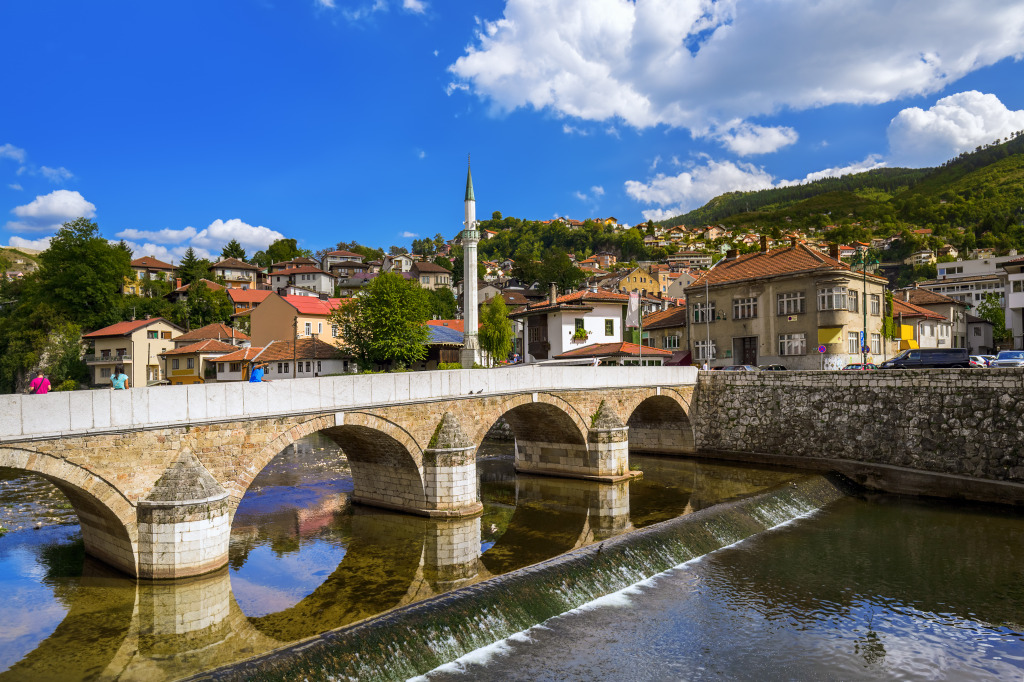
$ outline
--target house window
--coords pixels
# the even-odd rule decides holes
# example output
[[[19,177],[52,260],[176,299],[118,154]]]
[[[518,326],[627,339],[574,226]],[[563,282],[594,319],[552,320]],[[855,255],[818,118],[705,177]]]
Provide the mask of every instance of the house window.
[[[715,306],[715,302],[709,303],[696,303],[694,306],[694,323],[704,323],[708,321],[714,321],[716,313]]]
[[[225,363],[217,363],[217,372],[222,374],[225,370]]]
[[[709,341],[706,340],[702,341],[696,341],[695,344],[696,360],[713,360],[716,356],[716,346],[714,340]]]
[[[171,337],[171,332],[167,331],[163,331],[165,332],[161,332],[161,338],[164,339],[170,339]]]
[[[614,336],[614,319],[606,319],[604,324],[605,332],[605,336]]]
[[[869,295],[870,309],[870,314],[876,316],[880,315],[880,296],[876,294]]]
[[[845,287],[832,287],[818,290],[818,310],[821,311],[846,309],[846,300],[846,295],[847,291]]]
[[[431,282],[429,276],[421,276],[420,280],[423,285],[427,285]]]
[[[976,336],[981,336],[981,331],[980,327],[975,327],[973,330],[973,335]]]
[[[806,333],[793,333],[791,334],[783,334],[779,336],[779,355],[785,356],[806,355]]]
[[[147,339],[157,339],[158,337],[158,332],[154,330],[155,331],[147,331]]]
[[[290,363],[285,361],[284,366],[284,372],[285,374],[289,373],[290,369]]]
[[[332,337],[338,337],[338,325],[334,324],[332,324],[331,329]]]
[[[312,323],[306,321],[305,326],[305,335],[309,337],[312,333]]]
[[[180,368],[180,363],[179,359],[175,358],[171,361],[172,370],[176,370]]]
[[[322,372],[322,370],[321,361],[317,361],[316,364],[316,370],[318,374]]]
[[[231,362],[229,368],[230,368],[230,372],[241,372],[241,363],[239,362]]]
[[[584,318],[575,318],[574,322],[575,324],[575,331],[580,331],[584,330]]]
[[[323,324],[322,322],[318,322],[318,334],[322,334],[323,332]]]
[[[283,364],[279,362],[278,364],[277,362],[277,373],[282,375],[283,371]]]
[[[789,293],[778,294],[777,298],[779,315],[788,315],[801,314],[805,313],[805,296],[804,292],[793,292]]]
[[[860,336],[859,332],[848,332],[848,352],[851,354],[858,354],[860,351]]]
[[[195,363],[195,358],[186,358],[186,369],[194,369]]]
[[[733,306],[733,319],[749,319],[757,317],[758,299],[754,297],[752,298],[744,298],[734,299]]]
[[[852,312],[858,312],[858,306],[859,294],[851,290],[847,296],[848,310]]]
[[[950,330],[948,326],[944,325],[938,325],[938,334],[939,338],[945,339],[949,337]]]
[[[307,361],[305,364],[305,371],[309,374],[312,370],[311,362]]]
[[[103,367],[105,368],[100,368],[100,377],[103,378],[109,378],[109,377],[111,373],[111,368]]]
[[[870,346],[872,354],[877,355],[880,353],[881,343],[881,335],[878,333],[872,333]]]
[[[663,346],[666,349],[679,349],[679,335],[673,335],[671,336],[666,336],[663,341],[664,341]]]

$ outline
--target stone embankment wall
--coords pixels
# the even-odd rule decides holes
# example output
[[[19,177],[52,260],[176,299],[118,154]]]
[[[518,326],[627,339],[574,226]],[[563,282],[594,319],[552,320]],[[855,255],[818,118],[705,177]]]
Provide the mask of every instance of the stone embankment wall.
[[[874,489],[1024,504],[1024,369],[991,370],[961,369],[853,372],[701,372],[694,398],[696,447],[701,454],[727,453],[734,458],[837,470]]]

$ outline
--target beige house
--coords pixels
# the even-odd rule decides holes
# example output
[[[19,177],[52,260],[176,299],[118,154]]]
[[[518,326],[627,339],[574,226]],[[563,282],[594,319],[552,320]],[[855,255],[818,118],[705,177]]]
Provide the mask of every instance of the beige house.
[[[181,328],[162,318],[121,322],[87,334],[82,337],[91,346],[84,358],[89,368],[93,385],[100,387],[110,386],[110,377],[117,365],[122,365],[132,387],[143,386],[165,378],[159,358],[160,353],[174,348],[174,339],[184,332]]]
[[[235,258],[228,258],[211,265],[211,271],[214,276],[223,280],[226,286],[233,289],[255,289],[257,282],[257,274],[263,269]]]
[[[160,359],[164,366],[164,374],[167,381],[173,385],[186,385],[216,380],[216,360],[220,357],[235,351],[236,346],[213,339],[207,339],[166,351],[160,354]]]
[[[173,281],[175,269],[173,265],[161,261],[151,256],[148,256],[132,260],[130,264],[133,274],[130,278],[126,279],[123,289],[124,294],[139,295],[143,293],[142,284],[147,280],[158,280]]]
[[[791,369],[839,369],[847,363],[862,362],[862,333],[868,362],[881,362],[886,354],[882,339],[885,279],[869,272],[866,277],[840,261],[837,253],[824,255],[794,240],[793,246],[737,256],[732,252],[686,289],[690,326],[690,345],[695,365],[706,361],[712,366],[740,364],[781,364]]]
[[[282,296],[272,293],[250,312],[250,334],[252,345],[262,347],[273,341],[291,341],[295,339],[316,338],[333,344],[338,337],[338,331],[331,322],[331,315],[335,309],[341,306],[346,299],[333,298],[323,299],[311,296]]]
[[[420,284],[422,288],[431,290],[446,289],[452,290],[452,282],[451,271],[443,267],[431,262],[414,262],[410,271]]]

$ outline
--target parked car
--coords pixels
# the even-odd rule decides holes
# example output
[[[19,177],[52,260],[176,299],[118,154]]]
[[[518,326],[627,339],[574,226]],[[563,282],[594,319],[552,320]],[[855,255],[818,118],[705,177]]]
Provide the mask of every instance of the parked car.
[[[785,366],[777,364],[771,364],[767,365],[761,365],[756,368],[762,371],[786,371],[787,369]]]
[[[985,368],[989,366],[989,362],[984,356],[978,355],[970,355],[970,362],[973,367]]]
[[[851,363],[853,364],[848,364],[842,368],[843,371],[864,370],[874,370],[878,369],[878,365],[871,363]]]
[[[986,363],[986,366],[991,367],[992,362],[996,359],[996,355],[981,355],[980,357],[984,359]]]
[[[995,359],[989,366],[995,368],[1024,367],[1024,350],[1007,350],[999,352]]]
[[[730,365],[722,367],[722,371],[759,371],[758,367],[750,365]]]
[[[919,349],[905,350],[893,358],[882,363],[878,369],[910,369],[933,368],[967,368],[971,367],[968,350],[964,348],[954,349]]]

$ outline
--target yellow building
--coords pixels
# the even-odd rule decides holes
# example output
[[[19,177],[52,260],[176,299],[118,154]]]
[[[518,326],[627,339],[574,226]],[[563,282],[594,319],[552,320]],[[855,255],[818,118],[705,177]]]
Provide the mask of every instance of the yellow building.
[[[208,339],[160,353],[160,358],[163,363],[165,377],[171,385],[183,385],[199,383],[204,383],[208,380],[216,380],[216,359],[239,349],[235,346],[213,339]]]
[[[123,293],[133,295],[139,295],[143,294],[142,285],[147,280],[158,280],[173,281],[174,266],[159,260],[151,256],[147,256],[131,261],[132,277],[126,278],[123,288]]]
[[[346,299],[333,298],[323,299],[316,296],[282,296],[272,293],[253,309],[250,315],[250,336],[254,346],[266,346],[272,341],[291,341],[295,339],[316,338],[332,343],[338,336],[338,332],[331,323],[331,315]]]
[[[174,347],[173,339],[182,334],[183,329],[162,318],[154,318],[132,321],[120,322],[105,328],[83,335],[83,340],[91,345],[85,356],[94,386],[109,386],[111,374],[119,364],[123,366],[131,386],[142,386],[164,378],[159,359],[159,354]]]

